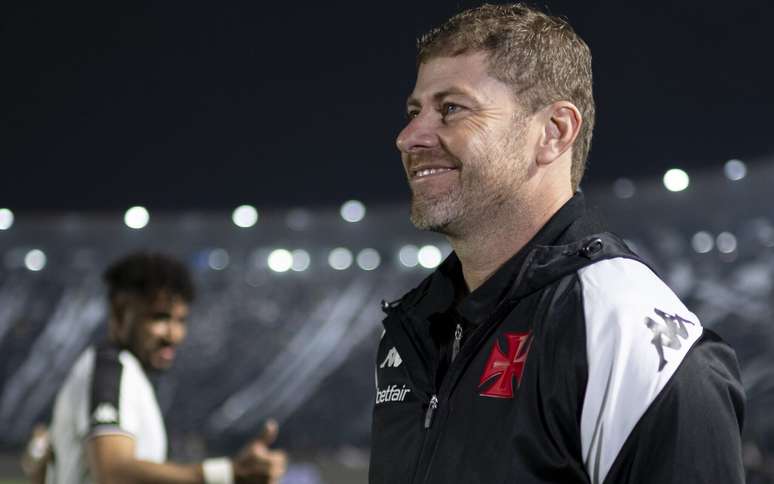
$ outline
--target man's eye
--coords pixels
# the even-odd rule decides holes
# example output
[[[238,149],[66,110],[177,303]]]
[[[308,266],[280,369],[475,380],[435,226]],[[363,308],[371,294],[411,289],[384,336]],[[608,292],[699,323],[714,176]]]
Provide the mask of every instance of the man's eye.
[[[461,106],[451,103],[444,103],[441,108],[441,110],[442,116],[446,117],[447,116],[455,113],[461,110]]]
[[[411,120],[417,117],[419,113],[419,111],[417,110],[411,110],[406,113],[407,120]]]

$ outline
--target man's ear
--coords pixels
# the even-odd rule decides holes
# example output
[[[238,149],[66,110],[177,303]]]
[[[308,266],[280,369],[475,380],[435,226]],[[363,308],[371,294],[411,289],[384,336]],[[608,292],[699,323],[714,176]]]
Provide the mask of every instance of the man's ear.
[[[558,101],[544,108],[537,116],[542,122],[541,133],[537,150],[537,164],[550,164],[559,158],[566,152],[571,149],[574,142],[578,135],[582,121],[582,116],[575,105],[567,101]]]
[[[128,344],[131,330],[132,322],[134,315],[128,299],[125,295],[124,297],[115,297],[110,302],[108,327],[109,329],[109,337],[111,341],[120,345]]]

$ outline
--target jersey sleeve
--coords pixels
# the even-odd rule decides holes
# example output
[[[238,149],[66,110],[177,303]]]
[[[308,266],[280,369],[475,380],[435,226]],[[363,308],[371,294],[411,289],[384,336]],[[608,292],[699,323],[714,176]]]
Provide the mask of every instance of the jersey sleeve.
[[[713,334],[703,329],[698,319],[650,269],[636,260],[617,258],[596,263],[579,271],[582,287],[588,368],[588,377],[581,416],[581,440],[584,464],[592,484],[671,482],[690,483],[713,482],[735,483],[744,481],[741,459],[740,435],[744,401],[736,360],[732,351]],[[714,462],[704,470],[696,470],[699,455]]]
[[[135,406],[131,404],[132,393],[131,376],[131,368],[126,368],[121,360],[119,349],[106,346],[97,349],[95,364],[91,385],[89,412],[89,437],[108,434],[122,434],[132,437],[137,433],[138,418],[133,414]]]

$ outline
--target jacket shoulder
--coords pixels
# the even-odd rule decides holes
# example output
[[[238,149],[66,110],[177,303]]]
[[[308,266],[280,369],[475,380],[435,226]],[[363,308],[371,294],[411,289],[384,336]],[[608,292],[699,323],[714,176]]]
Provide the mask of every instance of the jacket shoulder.
[[[635,425],[671,379],[691,348],[702,335],[702,327],[696,315],[689,311],[669,287],[649,268],[640,261],[625,257],[617,257],[596,262],[578,270],[578,276],[581,288],[588,368],[588,376],[581,420],[581,431],[583,455],[592,482],[601,482]]]

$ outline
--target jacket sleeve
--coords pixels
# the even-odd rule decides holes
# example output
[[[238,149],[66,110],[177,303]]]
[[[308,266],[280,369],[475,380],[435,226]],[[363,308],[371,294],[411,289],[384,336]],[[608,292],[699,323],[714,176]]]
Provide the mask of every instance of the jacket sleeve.
[[[741,451],[741,430],[744,412],[744,393],[740,383],[738,367],[733,351],[712,332],[705,330],[705,334],[686,356],[675,374],[632,431],[603,482],[629,484],[666,483],[692,484],[707,483],[741,484],[745,482]]]
[[[579,271],[583,298],[588,374],[580,421],[583,463],[592,484],[613,483],[743,483],[744,479],[741,457],[741,424],[743,417],[744,398],[734,352],[716,336],[703,328],[697,316],[689,311],[671,290],[646,266],[635,260],[619,258],[598,262]]]

